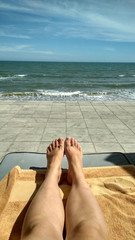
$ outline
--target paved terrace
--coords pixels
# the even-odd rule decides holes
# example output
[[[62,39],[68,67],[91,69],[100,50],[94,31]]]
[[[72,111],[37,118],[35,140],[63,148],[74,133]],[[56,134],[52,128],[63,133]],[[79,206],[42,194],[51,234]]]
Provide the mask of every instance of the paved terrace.
[[[17,101],[0,101],[0,161],[7,153],[16,151],[18,152],[22,151],[31,152],[38,152],[45,153],[47,145],[54,139],[60,137],[66,138],[66,136],[71,136],[77,139],[83,148],[83,153],[118,152],[116,151],[125,152],[135,152],[135,102],[61,102],[55,102],[27,101],[23,102]]]

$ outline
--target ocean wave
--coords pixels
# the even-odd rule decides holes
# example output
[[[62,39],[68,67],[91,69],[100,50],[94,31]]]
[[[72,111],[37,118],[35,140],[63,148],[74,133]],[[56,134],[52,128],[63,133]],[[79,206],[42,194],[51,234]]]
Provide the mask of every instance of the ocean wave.
[[[55,91],[51,90],[49,91],[39,90],[36,92],[16,92],[2,93],[1,92],[0,97],[23,97],[28,96],[39,97],[43,97],[47,96],[52,97],[64,97],[81,96],[85,96],[85,97],[101,95],[110,95],[115,93],[113,92],[85,92],[77,91],[71,92],[67,92]],[[114,94],[119,94],[117,93],[116,93]]]
[[[125,75],[123,74],[121,74],[117,76],[121,77],[125,77]]]
[[[95,75],[84,74],[81,76],[76,73],[77,74],[71,74],[73,73],[68,74],[67,72],[66,76],[64,73],[60,74],[55,74],[57,73],[52,74],[48,74],[42,73],[44,74],[22,74],[4,75],[0,75],[0,80],[7,80],[28,77],[28,78],[39,79],[48,79],[52,80],[59,79],[66,79],[70,80],[75,79],[75,81],[81,79],[88,79],[88,81],[93,80],[95,83],[95,79],[97,79],[97,81],[100,81],[101,78],[101,81],[106,80],[104,81],[111,79],[116,79],[114,80],[121,78],[131,78],[135,77],[135,74],[126,74],[112,75],[114,76],[109,75],[105,75],[99,74],[100,75],[95,74]]]
[[[19,74],[15,75],[6,75],[6,76],[4,75],[0,75],[0,80],[6,80],[15,79],[19,77],[22,78],[27,76],[27,74]]]
[[[36,92],[18,92],[0,93],[0,99],[3,100],[22,100],[31,101],[29,100],[35,101],[33,100],[42,101],[124,101],[122,100],[126,101],[135,100],[135,91],[108,91],[86,92],[76,91],[70,92],[54,91],[50,90],[50,91],[39,90]]]
[[[12,77],[4,77],[0,76],[0,80],[10,79]]]
[[[111,79],[116,79],[128,77],[130,78],[135,76],[134,74],[121,74],[117,75],[113,74],[114,75],[106,74],[100,74],[102,73],[97,74],[97,72],[94,76],[94,74],[90,75],[91,74],[85,74],[85,73],[80,76],[80,74],[76,73],[66,73],[66,75],[63,73],[59,74],[53,73],[55,74],[50,73],[52,74],[47,74],[43,73],[45,74],[30,74],[30,77],[35,78],[41,78],[58,79],[73,79],[77,78],[75,79],[82,77],[80,78],[87,79],[94,79],[92,80],[99,79],[106,79],[104,80]]]
[[[13,76],[17,77],[26,77],[28,75],[26,74],[20,74],[16,75]]]
[[[130,81],[130,83],[126,82],[124,83],[119,83],[111,84],[113,83],[108,84],[110,83],[106,84],[103,84],[100,86],[108,88],[108,86],[111,90],[111,88],[114,89],[112,88],[117,89],[128,89],[126,88],[130,89],[134,88],[135,90],[135,82],[131,83]]]
[[[66,92],[54,91],[50,91],[52,90],[48,91],[39,90],[36,92],[14,92],[4,93],[0,93],[0,98],[2,97],[6,97],[6,98],[10,97],[17,98],[33,97],[38,98],[36,99],[43,97],[43,98],[46,97],[71,97],[77,95],[75,96],[79,96],[81,93],[80,91],[72,92]]]
[[[126,73],[128,74],[120,74],[119,73],[118,78],[130,78],[135,77],[135,74],[130,74]]]
[[[54,96],[59,97],[59,96],[63,97],[64,96],[65,97],[77,95],[81,94],[81,92],[79,91],[69,92],[55,91],[51,90],[53,91],[49,90],[51,91],[38,90],[38,92],[36,93],[38,93],[42,96]]]

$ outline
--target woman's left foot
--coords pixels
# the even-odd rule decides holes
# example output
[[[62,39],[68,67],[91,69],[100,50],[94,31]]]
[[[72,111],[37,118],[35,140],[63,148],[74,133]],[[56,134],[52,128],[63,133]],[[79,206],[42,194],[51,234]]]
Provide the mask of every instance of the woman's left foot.
[[[52,172],[57,174],[58,176],[58,180],[60,179],[61,173],[61,164],[64,154],[64,139],[60,138],[57,139],[53,141],[52,142],[48,147],[47,150],[47,169],[49,174],[50,171],[50,173]]]

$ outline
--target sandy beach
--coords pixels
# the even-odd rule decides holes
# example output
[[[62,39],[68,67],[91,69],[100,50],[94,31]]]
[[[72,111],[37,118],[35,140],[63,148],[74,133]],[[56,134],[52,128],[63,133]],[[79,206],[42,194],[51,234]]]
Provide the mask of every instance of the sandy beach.
[[[66,136],[71,136],[77,139],[83,148],[83,153],[119,152],[130,153],[135,151],[135,101],[125,102],[58,102],[36,101],[0,101],[0,162],[6,154],[12,152],[36,152],[45,153],[47,145],[54,139],[60,137],[66,138]]]

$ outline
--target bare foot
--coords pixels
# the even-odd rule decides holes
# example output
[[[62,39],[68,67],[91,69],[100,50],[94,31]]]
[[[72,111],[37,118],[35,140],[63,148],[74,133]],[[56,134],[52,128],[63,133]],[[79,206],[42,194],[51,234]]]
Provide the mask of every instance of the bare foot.
[[[82,162],[82,151],[81,147],[77,141],[73,138],[71,138],[67,137],[65,141],[65,152],[68,162],[69,167],[68,171],[67,180],[69,184],[73,184],[72,183],[76,178],[76,177],[81,175],[81,176],[83,175]]]
[[[53,141],[52,142],[48,147],[47,150],[47,167],[48,173],[56,173],[57,177],[58,177],[58,181],[59,181],[61,174],[61,164],[64,154],[64,140],[65,139],[59,138]]]

